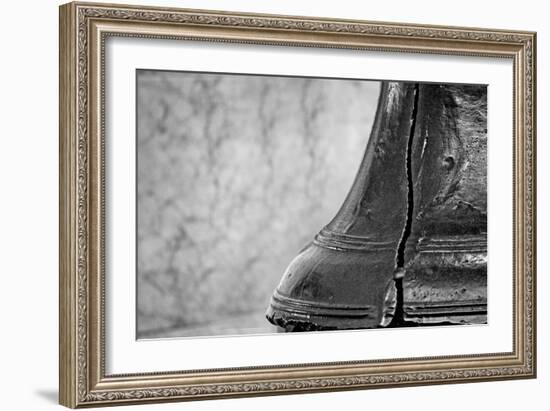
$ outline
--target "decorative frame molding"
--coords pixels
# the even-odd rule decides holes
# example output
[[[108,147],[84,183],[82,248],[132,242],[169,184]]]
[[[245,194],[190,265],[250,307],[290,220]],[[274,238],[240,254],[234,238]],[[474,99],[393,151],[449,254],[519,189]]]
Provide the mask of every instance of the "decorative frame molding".
[[[527,32],[323,19],[299,17],[84,3],[70,3],[60,7],[60,374],[60,403],[68,407],[97,406],[132,403],[323,391],[524,378],[534,378],[536,374],[536,220],[535,176],[536,146],[535,112],[536,90],[536,33]],[[104,107],[104,43],[108,36],[181,39],[293,46],[341,48],[419,53],[485,56],[509,58],[514,61],[514,311],[514,352],[476,355],[245,368],[113,376],[105,375],[104,358],[104,147],[103,111]]]

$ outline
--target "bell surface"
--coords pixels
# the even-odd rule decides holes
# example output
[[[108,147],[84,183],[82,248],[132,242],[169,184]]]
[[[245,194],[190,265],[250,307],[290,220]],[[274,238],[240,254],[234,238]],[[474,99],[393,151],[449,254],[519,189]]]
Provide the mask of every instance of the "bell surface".
[[[403,321],[423,324],[485,323],[487,318],[487,99],[486,86],[474,85],[443,85],[421,84],[419,88],[419,99],[417,123],[412,146],[411,167],[413,206],[410,229],[404,257],[405,273],[402,284],[403,298]]]
[[[390,324],[396,307],[396,290],[394,281],[397,253],[402,237],[407,215],[409,191],[406,166],[418,100],[418,84],[399,82],[383,82],[374,123],[364,156],[352,186],[340,210],[330,223],[322,229],[289,265],[271,299],[266,315],[269,321],[289,331],[371,328]]]
[[[269,321],[289,331],[297,331],[407,326],[426,324],[486,323],[487,314],[487,87],[482,85],[448,85],[393,82],[383,82],[374,124],[359,171],[345,201],[334,219],[320,231],[289,265],[271,299],[266,315]]]

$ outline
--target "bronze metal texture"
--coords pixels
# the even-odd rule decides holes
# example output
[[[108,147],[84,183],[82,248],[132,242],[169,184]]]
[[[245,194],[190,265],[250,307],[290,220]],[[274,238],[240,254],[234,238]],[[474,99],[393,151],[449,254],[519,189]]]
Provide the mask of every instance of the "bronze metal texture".
[[[487,88],[480,85],[439,85],[421,84],[419,90],[419,101],[416,131],[413,138],[411,162],[413,209],[410,232],[405,249],[405,275],[403,279],[403,310],[404,320],[419,323],[485,323],[487,314]]]

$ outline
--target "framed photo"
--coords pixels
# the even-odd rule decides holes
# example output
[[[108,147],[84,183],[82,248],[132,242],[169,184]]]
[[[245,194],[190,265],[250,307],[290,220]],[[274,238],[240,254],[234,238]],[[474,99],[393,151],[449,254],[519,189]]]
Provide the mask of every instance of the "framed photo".
[[[526,32],[100,4],[72,3],[60,6],[60,404],[71,407],[389,387],[536,377],[535,224],[535,100],[536,35]]]

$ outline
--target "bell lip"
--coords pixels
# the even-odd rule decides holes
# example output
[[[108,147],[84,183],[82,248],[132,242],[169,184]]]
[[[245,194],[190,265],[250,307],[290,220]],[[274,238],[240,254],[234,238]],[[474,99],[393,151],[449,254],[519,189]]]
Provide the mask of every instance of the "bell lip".
[[[293,313],[306,316],[311,314],[314,309],[317,315],[336,317],[348,317],[352,318],[359,317],[363,318],[368,317],[376,318],[377,312],[376,306],[372,305],[356,305],[348,304],[328,303],[294,298],[281,294],[277,289],[271,298],[270,306],[277,310]]]
[[[480,300],[448,301],[432,302],[408,301],[404,301],[404,320],[420,324],[429,324],[433,325],[446,323],[449,324],[487,324],[487,300],[482,299]]]
[[[348,305],[335,305],[304,300],[300,300],[282,295],[276,291],[272,297],[266,312],[266,317],[271,323],[287,330],[300,331],[342,330],[363,329],[379,328],[379,313],[375,306],[365,305],[366,306]]]

